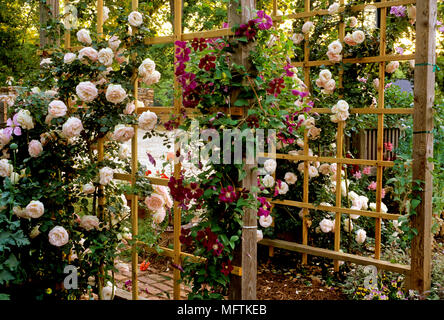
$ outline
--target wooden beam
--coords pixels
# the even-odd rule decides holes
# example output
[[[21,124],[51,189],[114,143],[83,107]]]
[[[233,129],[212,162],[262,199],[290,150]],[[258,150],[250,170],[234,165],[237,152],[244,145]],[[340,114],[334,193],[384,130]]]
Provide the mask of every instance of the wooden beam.
[[[352,254],[344,253],[326,249],[314,247],[306,245],[275,239],[266,239],[266,238],[259,241],[259,244],[267,246],[273,246],[273,247],[302,253],[317,256],[323,257],[336,260],[347,261],[358,264],[363,265],[374,265],[375,267],[389,271],[397,272],[402,274],[409,275],[411,271],[409,266],[400,264],[396,264],[381,260],[376,259],[369,257],[365,257]]]
[[[436,64],[436,32],[435,28],[437,20],[437,0],[420,0],[417,5],[416,34],[416,48],[414,94],[413,137],[413,170],[412,177],[413,181],[420,180],[422,189],[414,192],[414,197],[420,197],[421,203],[415,208],[416,214],[411,216],[412,225],[419,233],[412,239],[411,254],[411,288],[423,292],[430,289],[431,281],[431,240],[432,200],[432,174],[433,166],[427,159],[433,157],[433,111],[435,74],[432,66]]]

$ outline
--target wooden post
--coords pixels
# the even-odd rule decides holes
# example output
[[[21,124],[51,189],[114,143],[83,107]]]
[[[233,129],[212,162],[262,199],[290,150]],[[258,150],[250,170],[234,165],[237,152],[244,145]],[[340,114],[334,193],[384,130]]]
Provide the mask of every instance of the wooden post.
[[[245,209],[243,218],[242,245],[241,251],[238,249],[235,253],[235,258],[232,263],[236,264],[241,263],[242,269],[242,277],[235,276],[231,275],[231,283],[230,287],[229,298],[233,300],[256,300],[257,264],[257,211],[250,209]],[[231,2],[228,12],[228,18],[230,26],[238,24],[246,23],[254,17],[253,11],[256,7],[256,0],[239,0],[238,3]],[[251,68],[249,60],[249,52],[255,44],[251,43],[246,45],[241,45],[233,55],[233,61],[238,64],[245,66],[247,74]],[[245,170],[247,171],[247,175],[243,181],[241,186],[250,190],[252,186],[257,184],[257,174],[252,170],[254,165],[249,164],[244,166]],[[241,8],[241,13],[236,9]],[[235,104],[232,99],[231,104]]]
[[[173,210],[174,218],[173,226],[174,224],[174,251],[173,262],[177,265],[181,265],[181,245],[180,241],[181,225],[181,209],[178,202],[175,201]],[[174,41],[182,41],[182,0],[174,0],[174,29],[173,27],[174,35]],[[181,275],[179,269],[175,268],[173,272],[173,287],[173,296],[175,300],[180,300],[181,290],[180,282],[179,282]],[[179,115],[181,110],[182,102],[180,96],[174,97],[174,110],[175,114]],[[174,176],[177,180],[180,178],[181,170],[181,165],[180,161],[175,161],[174,168]],[[180,86],[177,80],[177,76],[174,76],[174,90],[176,93],[180,92]],[[174,146],[175,154],[181,153],[179,143],[175,141]],[[178,59],[174,56],[174,63]]]
[[[60,41],[59,36],[54,42],[54,39],[49,39],[48,34],[45,30],[41,30],[44,25],[45,27],[47,22],[51,19],[58,19],[59,13],[59,0],[46,0],[45,4],[40,1],[40,25],[41,29],[39,30],[40,40],[40,48],[44,48],[45,46],[49,44],[53,45],[60,46]],[[47,11],[49,6],[50,12]]]
[[[435,75],[433,67],[436,63],[436,33],[435,29],[437,18],[437,0],[422,0],[417,2],[415,75],[414,90],[413,139],[413,181],[419,180],[423,182],[421,186],[423,190],[414,192],[414,196],[420,196],[422,202],[415,208],[416,214],[412,216],[411,226],[419,232],[412,240],[411,253],[411,288],[423,292],[430,289],[431,281],[431,230],[432,208],[432,164],[428,163],[428,158],[433,157],[433,117],[434,89]]]

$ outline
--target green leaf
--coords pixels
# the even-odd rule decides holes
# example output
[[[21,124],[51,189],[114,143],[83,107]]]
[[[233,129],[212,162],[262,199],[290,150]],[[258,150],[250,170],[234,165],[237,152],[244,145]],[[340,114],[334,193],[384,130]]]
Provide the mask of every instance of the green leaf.
[[[411,208],[414,209],[421,203],[421,200],[417,199],[413,199],[411,202]]]
[[[238,99],[234,102],[234,106],[238,106],[239,107],[244,106],[248,106],[249,104],[248,100],[242,99]]]

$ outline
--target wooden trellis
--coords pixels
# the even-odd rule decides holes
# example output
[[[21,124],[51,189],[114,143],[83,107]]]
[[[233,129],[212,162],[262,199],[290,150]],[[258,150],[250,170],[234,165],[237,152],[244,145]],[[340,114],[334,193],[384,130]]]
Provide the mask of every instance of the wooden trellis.
[[[261,156],[289,160],[304,161],[303,202],[288,200],[273,200],[272,204],[298,207],[303,209],[302,236],[302,244],[279,240],[263,239],[260,243],[266,245],[303,253],[303,263],[307,263],[307,254],[334,259],[334,270],[339,271],[339,261],[348,261],[365,265],[373,265],[378,268],[405,274],[409,287],[423,291],[430,287],[430,250],[431,188],[430,165],[426,165],[428,156],[432,155],[433,145],[431,132],[433,121],[431,110],[433,103],[433,87],[434,79],[431,70],[435,62],[434,47],[434,27],[436,23],[436,1],[419,1],[417,8],[417,33],[427,37],[424,45],[416,48],[418,54],[402,55],[386,55],[386,37],[387,7],[416,4],[416,0],[382,0],[371,5],[380,11],[380,49],[379,56],[358,58],[345,58],[341,62],[354,64],[361,63],[379,63],[378,108],[350,108],[350,114],[376,114],[378,118],[377,127],[377,160],[352,159],[344,158],[343,151],[345,121],[338,122],[336,143],[337,147],[336,157],[317,157],[308,155],[308,132],[305,130],[303,155],[273,154],[262,153]],[[427,128],[422,131],[417,130],[422,136],[412,148],[424,151],[417,154],[418,161],[413,165],[424,182],[427,192],[423,192],[423,210],[414,225],[420,232],[414,241],[411,266],[392,263],[380,260],[381,252],[381,219],[397,220],[401,215],[381,212],[381,198],[383,169],[395,166],[393,161],[383,161],[384,125],[384,114],[413,114],[414,110],[422,119],[418,121],[414,119],[416,127]],[[316,206],[308,201],[308,163],[314,161],[337,164],[338,172],[343,164],[377,166],[376,179],[376,211],[353,210],[341,206],[341,174],[336,174],[336,206]],[[429,64],[430,68],[419,69],[415,70],[415,98],[420,92],[422,100],[415,99],[415,108],[391,108],[387,110],[384,106],[385,70],[387,61],[415,60],[422,63]],[[375,252],[372,258],[340,252],[341,230],[341,214],[353,214],[375,218]],[[308,245],[308,234],[307,219],[308,209],[335,212],[334,251]],[[334,65],[329,60],[311,61],[309,58],[308,33],[304,43],[304,61],[292,63],[293,67],[302,67],[304,72],[304,82],[310,88],[310,67]],[[292,19],[303,19],[308,22],[312,17],[329,14],[327,10],[311,11],[310,0],[305,0],[304,12],[288,15]],[[339,41],[344,44],[345,23],[341,21],[339,25]],[[314,108],[309,112],[321,114],[331,113],[330,108]],[[351,6],[351,10],[355,12],[363,11],[368,4]],[[429,90],[425,93],[417,90],[417,81],[425,81],[424,77],[428,82],[422,85],[423,90]],[[342,88],[343,74],[343,67],[340,67],[338,88]],[[278,0],[273,0],[273,10],[276,14],[278,7]],[[340,0],[340,12],[344,12],[344,0]],[[273,21],[280,21],[280,16],[274,16]],[[427,51],[426,57],[421,51]]]
[[[386,63],[390,61],[413,60],[416,55],[386,55],[386,9],[391,6],[415,4],[416,0],[404,0],[392,1],[382,0],[372,5],[381,10],[381,43],[379,56],[371,57],[343,59],[343,63],[378,63],[380,80],[378,108],[355,108],[350,110],[350,114],[378,114],[378,151],[376,160],[352,159],[344,158],[342,153],[344,122],[338,122],[337,149],[337,157],[314,157],[308,155],[308,133],[304,135],[304,154],[297,156],[285,154],[261,154],[262,157],[274,157],[281,159],[304,161],[303,202],[288,200],[275,200],[272,204],[298,207],[304,209],[302,245],[280,240],[263,239],[260,243],[272,247],[277,247],[299,252],[303,254],[303,262],[307,263],[307,254],[327,257],[335,260],[335,271],[339,266],[339,261],[347,261],[367,265],[374,265],[379,268],[403,273],[408,277],[419,273],[413,272],[413,268],[421,269],[423,281],[427,270],[427,258],[430,265],[430,258],[423,247],[422,258],[410,266],[395,264],[380,260],[381,236],[381,219],[397,220],[400,215],[381,212],[382,170],[394,166],[393,162],[383,160],[383,127],[385,114],[413,114],[413,109],[396,108],[384,109],[384,83]],[[332,207],[316,206],[308,202],[308,165],[310,161],[336,163],[339,169],[341,164],[355,164],[377,167],[377,191],[376,212],[355,210],[341,207],[341,175],[337,173],[336,205]],[[375,218],[376,226],[376,245],[374,259],[340,252],[340,219],[342,214],[356,214]],[[305,217],[309,209],[322,210],[336,213],[334,250],[330,250],[308,246],[308,230]],[[188,41],[197,38],[214,38],[234,35],[232,31],[227,28],[203,32],[183,33],[182,26],[182,0],[174,0],[174,12],[173,35],[145,39],[145,44],[172,44],[176,41]],[[185,256],[200,262],[202,258],[182,252],[179,239],[181,228],[181,210],[175,201],[174,206],[174,249],[164,248],[161,254],[173,258],[174,263],[178,265]],[[113,178],[128,181],[134,186],[138,169],[137,154],[137,126],[133,126],[135,132],[132,142],[132,153],[131,174],[115,174]],[[303,68],[306,85],[310,83],[309,75],[311,67],[334,64],[327,60],[309,61],[309,47],[304,45],[304,62],[294,62],[293,66]],[[432,11],[431,18],[435,20],[426,23],[426,27],[420,26],[427,36],[436,22],[436,0],[425,0],[424,3],[418,3],[418,22],[423,21],[420,9]],[[137,246],[144,246],[140,241],[132,247],[132,299],[138,300],[138,265]],[[174,97],[174,107],[154,107],[136,108],[135,113],[140,114],[145,111],[179,113],[181,106],[181,99]],[[311,17],[328,14],[327,10],[310,11],[310,0],[305,0],[304,12],[288,15],[292,19],[303,19],[308,21]],[[429,99],[433,88],[430,68],[420,69],[422,79],[427,78],[428,90],[424,97],[428,102],[421,101],[422,107],[430,111],[431,106]],[[138,195],[132,195],[131,208],[132,234],[138,236]],[[97,31],[100,37],[103,30],[103,0],[97,0]],[[174,299],[180,299],[180,270],[174,269]],[[431,208],[425,208],[425,214],[416,222],[426,226],[431,221],[428,212]],[[256,270],[243,270],[239,267],[235,267],[232,273],[238,275],[256,274]],[[166,186],[169,179],[149,177],[151,183]],[[273,18],[275,22],[281,19],[277,14],[278,0],[273,0]],[[339,26],[339,40],[343,43],[345,28],[343,21]],[[65,33],[65,49],[71,49],[70,32]],[[315,108],[310,112],[316,112],[320,114],[331,113],[329,108]],[[179,178],[181,167],[180,162],[174,165],[174,177]],[[434,64],[430,49],[422,61]],[[99,143],[99,161],[103,160],[103,138]],[[357,12],[364,10],[366,5],[352,6],[352,10]],[[132,10],[138,10],[138,0],[131,0]],[[180,90],[176,75],[174,81],[175,93]],[[254,8],[254,1],[241,1],[248,4],[248,9]],[[422,227],[420,236],[423,240],[428,231]],[[137,100],[137,78],[134,82],[134,96]],[[340,13],[344,10],[344,0],[340,0]],[[343,71],[340,71],[340,86],[342,86]],[[429,176],[426,180],[427,187],[432,184]],[[427,42],[429,49],[434,43]],[[305,43],[309,43],[307,34]],[[428,121],[428,130],[430,130],[430,121]],[[412,251],[412,257],[418,252]],[[417,155],[425,159],[425,155]],[[100,204],[104,204],[103,196]],[[426,47],[420,49],[426,52]],[[175,144],[175,151],[179,147]],[[412,284],[416,282],[412,278]],[[425,115],[430,116],[430,112]]]

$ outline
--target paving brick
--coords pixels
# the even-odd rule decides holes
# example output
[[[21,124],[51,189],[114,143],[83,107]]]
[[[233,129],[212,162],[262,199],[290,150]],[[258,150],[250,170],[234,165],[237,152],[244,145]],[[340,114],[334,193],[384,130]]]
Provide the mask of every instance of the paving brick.
[[[173,292],[173,287],[169,285],[168,285],[165,283],[156,283],[152,284],[152,286],[157,288],[165,292],[171,292],[169,293]]]

